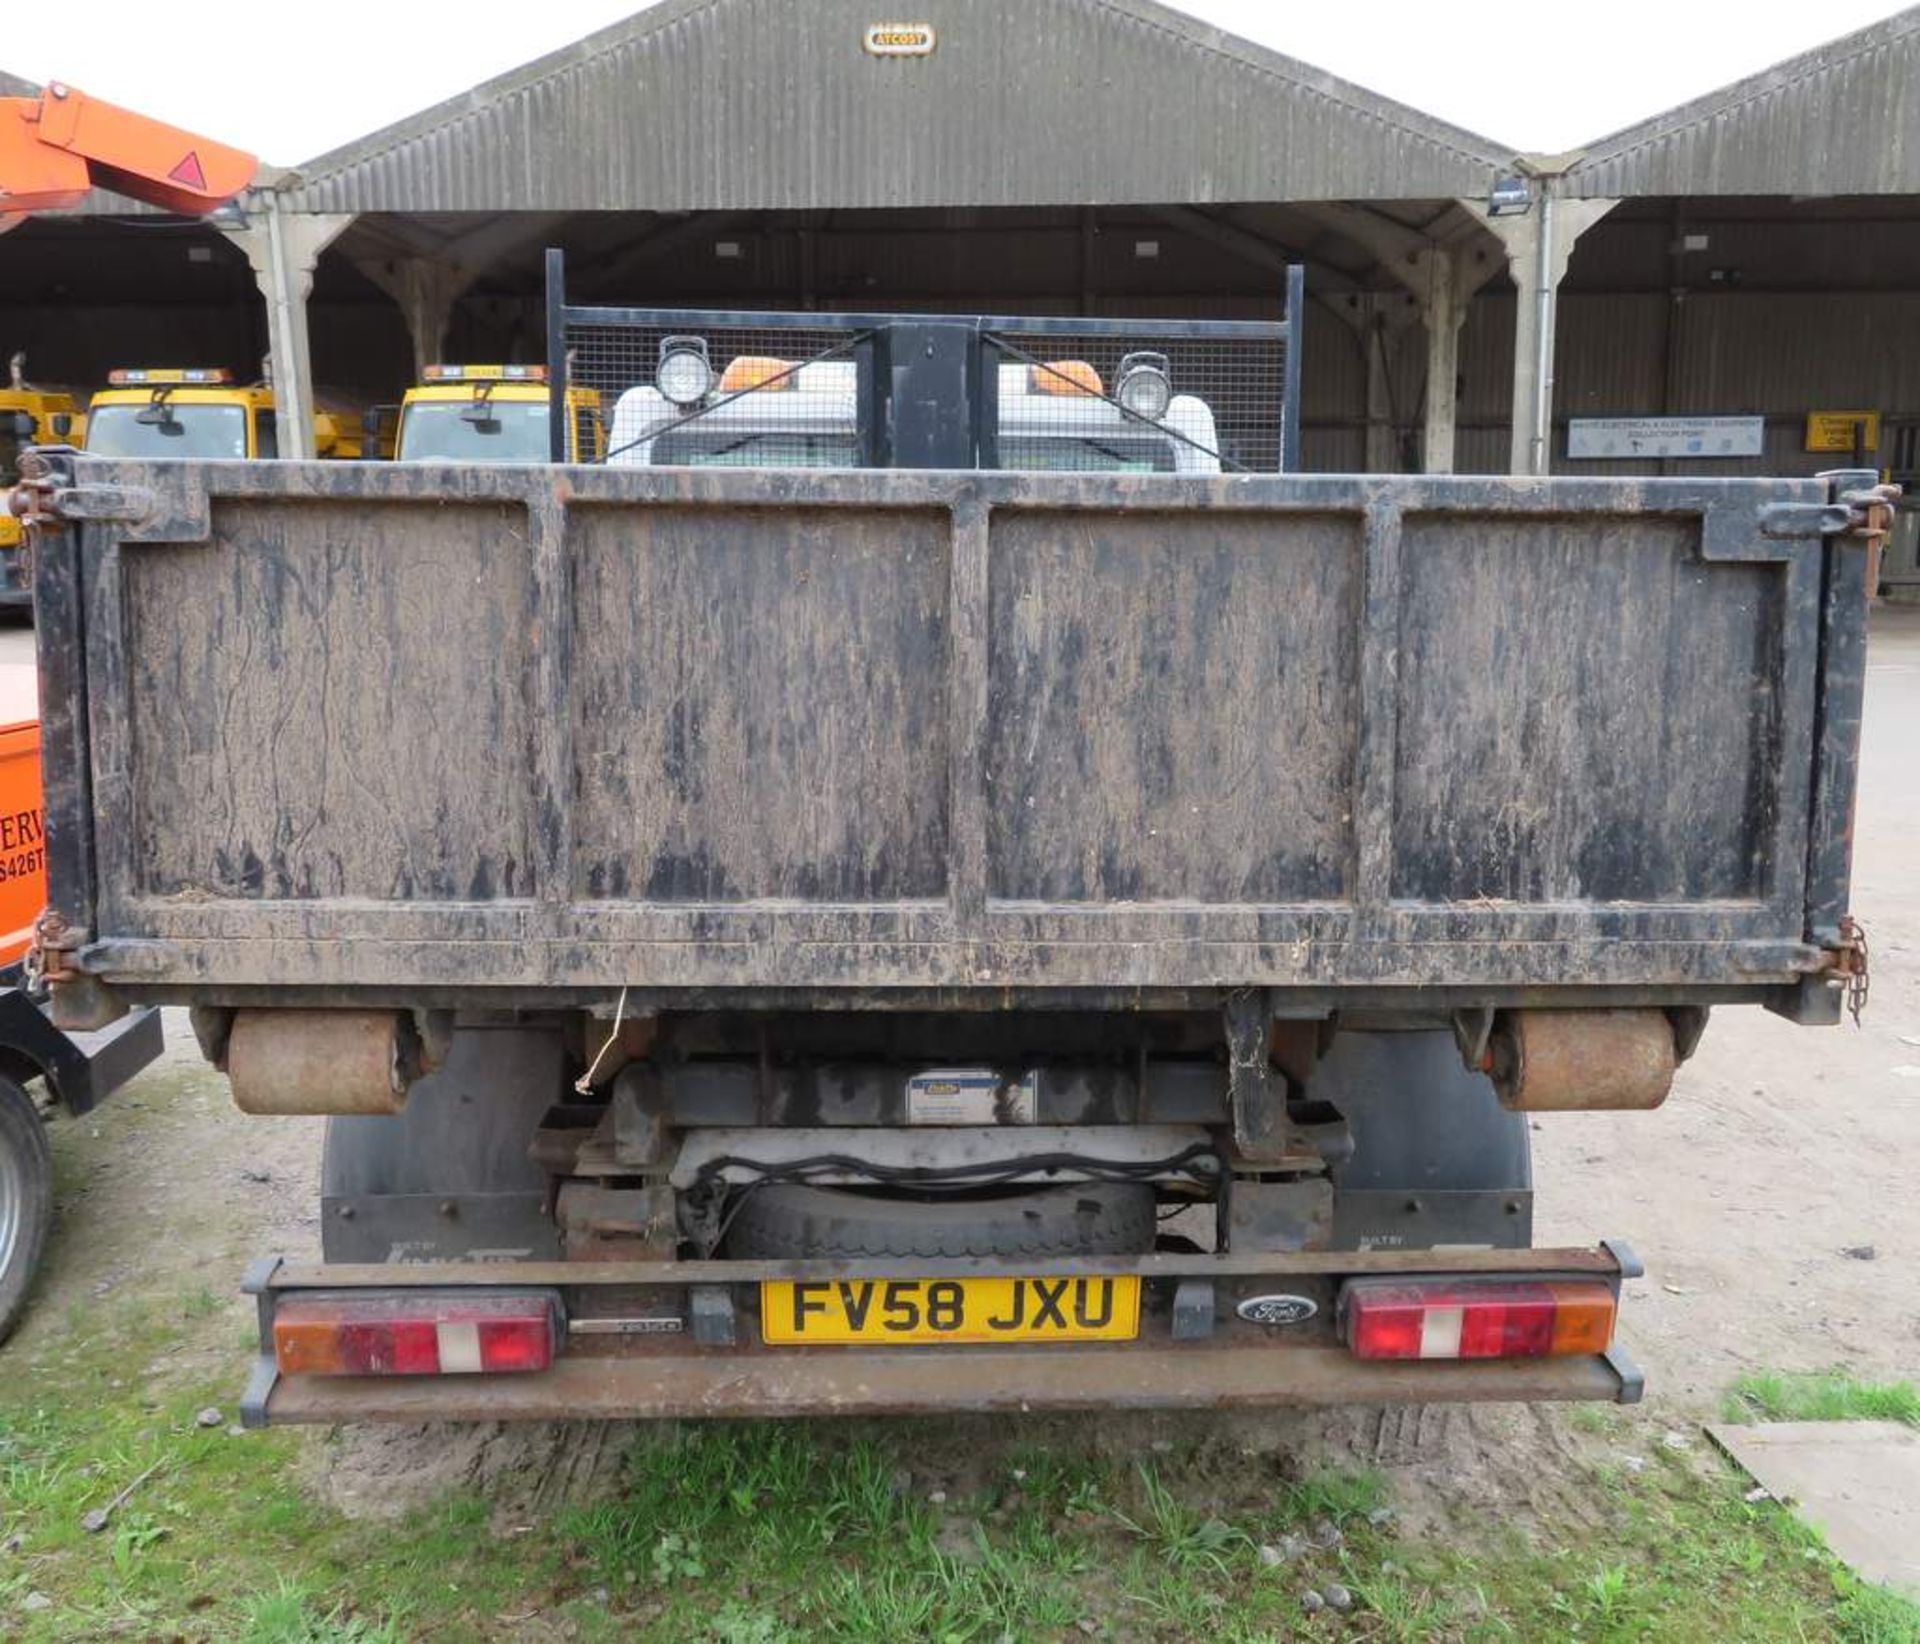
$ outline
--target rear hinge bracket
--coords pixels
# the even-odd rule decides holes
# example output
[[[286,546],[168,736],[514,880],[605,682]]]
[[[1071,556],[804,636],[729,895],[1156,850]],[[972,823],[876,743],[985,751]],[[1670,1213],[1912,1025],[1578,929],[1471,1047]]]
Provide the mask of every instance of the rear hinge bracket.
[[[1843,491],[1826,503],[1776,503],[1763,507],[1760,514],[1760,534],[1771,539],[1820,539],[1838,537],[1857,539],[1865,544],[1884,536],[1891,527],[1894,504],[1902,493],[1897,486],[1876,484]]]
[[[62,915],[52,908],[42,910],[34,925],[32,944],[26,957],[25,966],[33,991],[37,992],[51,985],[71,981],[79,974],[74,958],[86,940],[86,933],[69,926]]]
[[[66,1031],[102,1028],[124,1015],[129,1006],[87,970],[88,933],[69,925],[56,910],[48,908],[35,921],[33,943],[26,958],[29,992],[51,999],[54,1025]]]
[[[70,445],[30,449],[20,456],[20,480],[5,496],[5,509],[31,530],[56,529],[68,523],[95,521],[143,522],[155,514],[157,503],[155,493],[143,487],[99,484],[75,485],[74,459],[79,453]]]
[[[139,523],[151,517],[157,508],[154,492],[142,487],[103,485],[98,484],[51,489],[46,498],[46,514],[56,523],[105,522]]]
[[[1816,539],[1847,533],[1853,526],[1853,511],[1843,502],[1823,503],[1777,503],[1764,506],[1760,514],[1760,531],[1762,536],[1772,539]]]

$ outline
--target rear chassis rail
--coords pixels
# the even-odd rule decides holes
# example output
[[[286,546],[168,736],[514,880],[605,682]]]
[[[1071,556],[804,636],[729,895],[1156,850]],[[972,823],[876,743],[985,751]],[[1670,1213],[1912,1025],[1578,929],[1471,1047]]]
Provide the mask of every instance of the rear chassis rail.
[[[1336,1337],[1336,1307],[1341,1283],[1355,1277],[1602,1279],[1614,1291],[1644,1270],[1626,1245],[1610,1240],[1596,1248],[1191,1254],[1014,1261],[994,1258],[911,1262],[785,1261],[542,1262],[325,1265],[261,1259],[244,1283],[258,1304],[261,1355],[241,1405],[245,1425],[363,1421],[747,1417],[959,1411],[1266,1406],[1521,1400],[1638,1402],[1645,1378],[1618,1345],[1602,1355],[1518,1360],[1367,1362],[1353,1357]],[[1132,1343],[970,1347],[768,1347],[760,1341],[757,1290],[762,1282],[1003,1277],[1088,1278],[1139,1275],[1145,1291],[1140,1337]],[[283,1300],[316,1292],[445,1290],[546,1287],[561,1291],[570,1331],[552,1368],[531,1374],[349,1377],[280,1375],[273,1354],[273,1319]],[[1234,1304],[1280,1285],[1317,1303],[1316,1314],[1299,1324],[1268,1326],[1240,1319]]]

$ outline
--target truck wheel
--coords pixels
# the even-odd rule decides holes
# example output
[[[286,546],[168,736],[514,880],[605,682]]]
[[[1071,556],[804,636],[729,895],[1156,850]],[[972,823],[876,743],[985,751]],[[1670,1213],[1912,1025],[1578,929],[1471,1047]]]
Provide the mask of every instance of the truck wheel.
[[[9,1337],[23,1312],[53,1216],[53,1179],[51,1155],[43,1123],[30,1097],[15,1081],[0,1076],[0,1343]]]
[[[1487,1243],[1499,1248],[1522,1248],[1530,1243],[1530,1216],[1510,1213],[1511,1195],[1529,1195],[1531,1188],[1530,1139],[1525,1115],[1502,1108],[1489,1078],[1465,1068],[1450,1031],[1340,1033],[1312,1075],[1310,1095],[1333,1104],[1348,1120],[1355,1144],[1351,1158],[1334,1168],[1336,1244],[1350,1248],[1360,1242],[1398,1243],[1397,1230],[1415,1200],[1432,1212],[1439,1194],[1476,1194],[1476,1202],[1458,1201],[1472,1219],[1465,1225],[1428,1239],[1433,1223],[1409,1219],[1404,1237],[1410,1248],[1425,1243]]]
[[[1154,1192],[1150,1184],[1086,1183],[982,1199],[903,1200],[856,1191],[778,1184],[753,1187],[744,1192],[725,1240],[726,1254],[737,1257],[792,1258],[930,1258],[984,1256],[1028,1257],[1134,1254],[1152,1251],[1156,1233]]]

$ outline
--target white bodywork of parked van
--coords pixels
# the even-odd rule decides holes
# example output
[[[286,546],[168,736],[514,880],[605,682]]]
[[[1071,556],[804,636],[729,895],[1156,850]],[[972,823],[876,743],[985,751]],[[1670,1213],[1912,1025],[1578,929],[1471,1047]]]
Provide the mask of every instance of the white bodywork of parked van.
[[[850,361],[826,361],[800,366],[788,387],[749,390],[729,396],[716,390],[692,406],[676,405],[650,383],[624,391],[616,403],[608,440],[608,464],[635,466],[750,466],[830,468],[860,466],[856,365]],[[1034,393],[1026,364],[1002,364],[998,369],[1000,468],[1070,471],[1151,471],[1214,475],[1221,472],[1213,410],[1198,396],[1174,394],[1163,417],[1150,423],[1099,397]]]

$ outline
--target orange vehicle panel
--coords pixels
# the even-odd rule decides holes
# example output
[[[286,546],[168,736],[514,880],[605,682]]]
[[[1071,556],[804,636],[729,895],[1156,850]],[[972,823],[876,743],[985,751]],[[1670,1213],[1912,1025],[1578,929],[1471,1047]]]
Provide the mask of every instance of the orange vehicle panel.
[[[0,966],[20,961],[31,946],[34,923],[45,903],[46,867],[41,770],[40,727],[36,721],[0,726]]]
[[[12,218],[30,211],[65,209],[77,204],[92,186],[103,185],[168,211],[202,216],[247,188],[257,172],[257,159],[242,151],[91,97],[71,87],[54,83],[36,98],[0,99],[0,206]]]
[[[37,118],[40,105],[37,99],[0,99],[0,204],[4,204],[9,217],[22,216],[31,211],[70,209],[84,199],[92,185],[85,158],[41,142]]]
[[[74,88],[56,85],[46,88],[39,105],[40,141],[82,156],[92,171],[95,181],[162,208],[192,215],[204,214],[244,190],[252,181],[259,165],[253,155],[84,94]]]

